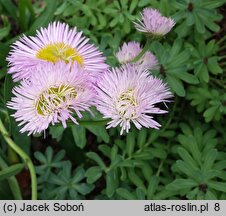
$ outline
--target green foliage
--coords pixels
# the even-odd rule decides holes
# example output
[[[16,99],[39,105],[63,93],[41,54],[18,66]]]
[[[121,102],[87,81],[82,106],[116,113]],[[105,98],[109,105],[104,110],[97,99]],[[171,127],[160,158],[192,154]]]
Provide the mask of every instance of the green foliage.
[[[196,108],[198,112],[202,112],[206,122],[209,122],[213,120],[219,121],[226,113],[226,108],[225,104],[226,98],[226,94],[223,92],[218,91],[214,89],[209,89],[205,86],[197,88],[193,87],[192,86],[189,90],[187,97],[190,101],[191,99],[191,104],[192,106],[196,106]]]
[[[176,180],[175,180],[167,186],[167,189],[173,191],[178,190],[181,196],[185,196],[189,199],[219,199],[219,191],[225,192],[225,188],[224,177],[221,170],[216,168],[219,164],[218,157],[219,154],[216,148],[217,142],[216,136],[217,132],[213,129],[204,126],[202,127],[198,124],[195,125],[194,129],[189,128],[187,124],[180,124],[183,134],[178,135],[178,140],[181,145],[176,149],[181,159],[176,161],[175,165],[173,167],[173,171],[179,174]],[[220,163],[223,169],[225,168],[225,164]]]
[[[17,164],[13,165],[9,167],[4,169],[5,170],[0,171],[0,181],[1,181],[8,178],[12,176],[14,176],[20,172],[24,167],[24,164]]]
[[[197,43],[197,48],[196,48],[190,44],[187,45],[191,51],[193,59],[192,58],[193,62],[194,71],[195,75],[199,78],[201,82],[204,82],[208,83],[209,81],[209,72],[215,75],[221,74],[223,71],[219,64],[220,57],[216,55],[219,48],[215,41],[211,39],[206,45],[204,41],[203,41],[198,44]]]
[[[93,185],[82,181],[84,180],[85,176],[85,170],[81,167],[76,168],[78,169],[72,170],[72,165],[70,161],[62,161],[66,153],[62,150],[55,155],[53,155],[53,149],[50,147],[48,147],[45,152],[45,155],[40,152],[36,152],[35,155],[36,159],[40,161],[40,165],[36,167],[36,173],[38,174],[38,178],[39,188],[43,192],[39,194],[41,199],[81,199],[92,191],[94,187]]]
[[[185,90],[183,85],[183,81],[190,84],[198,84],[198,80],[194,75],[189,73],[187,63],[191,55],[188,49],[182,49],[183,45],[183,44],[182,40],[178,39],[177,38],[171,48],[168,44],[162,45],[158,42],[152,44],[153,50],[156,55],[158,59],[160,64],[160,68],[159,73],[165,77],[168,84],[171,87],[172,91],[176,93],[177,95],[182,97],[185,96]]]
[[[216,8],[217,8],[225,3],[225,0],[204,0],[206,1],[200,0],[174,0],[173,6],[175,7],[176,11],[176,12],[173,17],[177,22],[181,23],[177,26],[176,31],[180,37],[188,36],[192,32],[194,32],[196,40],[197,39],[201,39],[201,37],[205,37],[203,38],[206,39],[206,35],[210,35],[209,30],[215,32],[219,31],[220,27],[216,24],[216,21],[218,21],[222,19],[222,15],[218,14]],[[203,36],[199,35],[201,34],[205,36]]]
[[[50,147],[48,147],[45,152],[45,154],[44,154],[40,152],[35,152],[34,156],[40,163],[41,164],[37,167],[36,168],[36,173],[40,175],[42,177],[42,181],[48,180],[52,170],[54,169],[61,168],[62,166],[62,161],[60,161],[64,158],[65,154],[65,151],[63,150],[59,151],[54,157],[53,153],[53,149]]]
[[[225,145],[226,141],[225,128],[226,103],[225,46],[225,31],[222,24],[222,16],[220,8],[226,1],[222,0],[119,0],[112,1],[102,0],[55,0],[34,1],[28,0],[0,0],[0,116],[12,138],[20,147],[34,159],[38,181],[39,199],[138,199],[226,199],[226,160]],[[119,65],[114,55],[122,44],[129,41],[139,41],[143,46],[146,41],[146,35],[136,31],[132,22],[139,18],[144,7],[151,7],[159,9],[164,15],[173,17],[177,23],[173,30],[161,40],[153,42],[150,49],[156,56],[159,62],[159,68],[149,72],[164,80],[174,94],[174,98],[168,109],[168,115],[162,116],[155,116],[162,126],[159,130],[145,129],[137,130],[133,128],[129,134],[119,136],[118,128],[106,129],[106,122],[96,110],[92,108],[93,115],[83,112],[84,117],[78,120],[79,126],[67,121],[67,129],[58,124],[50,127],[45,132],[45,136],[38,134],[30,137],[19,132],[20,128],[11,116],[14,113],[6,108],[6,102],[10,100],[14,85],[10,75],[6,75],[7,63],[5,59],[8,54],[11,44],[23,34],[34,35],[36,30],[45,26],[50,22],[57,20],[68,23],[71,27],[75,26],[87,36],[105,55],[110,66]],[[20,189],[14,175],[19,173],[23,167],[16,154],[8,148],[1,134],[0,137],[0,156],[5,159],[0,161],[0,199],[21,199]]]

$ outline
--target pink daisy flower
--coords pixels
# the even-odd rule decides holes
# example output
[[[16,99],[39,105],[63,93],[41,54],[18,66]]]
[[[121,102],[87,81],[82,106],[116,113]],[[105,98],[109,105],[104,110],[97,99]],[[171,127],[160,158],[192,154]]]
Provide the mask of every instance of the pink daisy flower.
[[[7,104],[8,107],[17,111],[11,116],[14,116],[16,120],[20,122],[19,126],[23,126],[20,131],[23,132],[28,131],[30,136],[31,133],[39,133],[48,128],[49,124],[62,123],[65,128],[66,126],[66,120],[71,119],[75,124],[79,124],[72,114],[76,113],[78,118],[82,118],[81,111],[89,111],[89,107],[94,104],[94,100],[95,94],[91,84],[88,79],[88,74],[86,73],[78,67],[77,63],[71,64],[67,64],[63,62],[57,62],[56,64],[46,63],[36,67],[36,69],[29,80],[25,79],[21,81],[20,85],[14,88],[12,92],[15,96]]]
[[[127,42],[129,43],[124,43],[117,53],[116,52],[116,56],[119,62],[122,64],[130,63],[142,50],[141,46],[139,42]],[[153,53],[152,53],[148,51],[136,62],[137,65],[143,69],[153,69],[157,67],[158,63],[157,59],[156,58]]]
[[[168,112],[155,106],[158,103],[162,102],[166,102],[172,97],[171,93],[163,82],[159,79],[149,75],[148,70],[141,70],[134,65],[127,64],[119,68],[112,69],[112,71],[109,71],[104,74],[102,80],[98,81],[97,92],[97,96],[96,105],[98,110],[102,113],[104,118],[110,118],[107,128],[114,127],[118,125],[121,127],[121,135],[124,131],[128,132],[130,128],[132,122],[139,130],[143,126],[147,128],[154,128],[158,129],[161,125],[153,119],[153,114],[160,114]]]
[[[134,22],[135,26],[135,28],[139,31],[150,34],[158,36],[162,36],[166,34],[172,29],[175,24],[175,22],[173,19],[162,16],[160,12],[158,10],[149,8],[145,8],[141,14],[142,19],[140,21],[138,18],[138,22]]]
[[[55,63],[59,61],[65,61],[66,63],[73,62],[77,62],[80,67],[94,76],[98,75],[100,73],[109,67],[104,63],[105,59],[102,54],[94,45],[89,43],[89,39],[83,36],[82,37],[82,32],[78,32],[76,28],[70,29],[68,25],[64,23],[54,22],[49,24],[47,28],[41,28],[35,36],[30,36],[28,37],[24,35],[21,39],[17,41],[12,45],[12,49],[7,59],[9,63],[9,69],[8,73],[13,74],[14,81],[20,80],[24,78],[29,78],[33,72],[34,68],[39,64],[44,62],[48,62]]]

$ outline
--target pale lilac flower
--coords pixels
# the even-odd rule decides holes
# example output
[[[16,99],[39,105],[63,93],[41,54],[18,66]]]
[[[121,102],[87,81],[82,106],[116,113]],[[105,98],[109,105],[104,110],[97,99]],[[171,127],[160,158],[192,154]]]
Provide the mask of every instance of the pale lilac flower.
[[[141,46],[139,42],[127,42],[129,43],[124,43],[117,53],[116,52],[116,56],[118,60],[121,64],[126,64],[131,62],[142,50]],[[137,65],[143,69],[153,69],[157,67],[158,63],[158,62],[154,54],[149,51],[147,51],[136,63]]]
[[[160,12],[158,10],[150,8],[145,8],[141,14],[141,20],[137,19],[139,20],[136,22],[134,22],[135,26],[135,28],[139,31],[157,36],[162,36],[168,33],[172,28],[175,24],[175,22],[173,19],[162,16]]]
[[[106,128],[115,127],[118,125],[121,127],[121,135],[124,131],[128,132],[130,128],[132,122],[139,130],[143,126],[147,128],[154,128],[158,129],[161,125],[153,119],[153,114],[160,114],[165,113],[168,111],[162,110],[155,105],[161,102],[168,102],[168,99],[173,96],[166,85],[159,79],[149,75],[148,70],[141,70],[132,64],[128,64],[118,68],[112,69],[112,71],[105,72],[102,78],[98,83],[97,90],[97,94],[96,105],[98,110],[102,113],[104,118],[108,118],[111,119]]]
[[[95,76],[104,71],[109,67],[104,63],[105,59],[102,54],[94,45],[89,43],[89,39],[83,36],[82,37],[82,32],[78,32],[76,28],[70,29],[68,25],[64,23],[54,22],[49,24],[47,28],[42,28],[37,32],[35,36],[24,36],[17,41],[12,45],[12,49],[7,59],[9,63],[9,69],[8,73],[13,74],[14,81],[20,80],[24,78],[29,78],[33,72],[34,68],[39,64],[41,64],[44,62],[50,62],[55,63],[59,61],[64,61],[67,63],[72,62],[76,62],[84,69],[92,75]]]
[[[65,128],[66,126],[66,120],[71,119],[76,125],[78,123],[74,114],[80,119],[82,116],[81,111],[89,111],[89,107],[94,104],[95,92],[89,79],[88,74],[78,67],[77,63],[71,64],[67,64],[64,62],[58,62],[54,64],[50,63],[42,64],[36,68],[29,80],[27,79],[22,80],[19,86],[15,87],[13,90],[14,97],[7,104],[8,107],[17,111],[11,116],[14,116],[16,120],[20,122],[19,126],[23,126],[20,131],[23,132],[28,131],[30,136],[31,133],[39,133],[48,128],[49,124],[62,123]]]

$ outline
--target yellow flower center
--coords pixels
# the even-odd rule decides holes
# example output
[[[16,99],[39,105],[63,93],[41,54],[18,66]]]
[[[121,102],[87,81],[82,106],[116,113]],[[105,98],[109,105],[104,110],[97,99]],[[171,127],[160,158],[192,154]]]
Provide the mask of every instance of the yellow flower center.
[[[56,87],[52,87],[43,92],[40,96],[35,103],[35,107],[37,111],[38,114],[44,116],[48,115],[54,112],[60,108],[67,107],[70,105],[70,101],[76,98],[77,96],[77,92],[75,88],[67,85],[63,85]]]
[[[118,109],[119,114],[127,119],[133,118],[136,112],[137,100],[136,100],[134,95],[134,91],[133,89],[129,89],[125,91],[117,98],[116,107],[117,111]]]
[[[66,44],[62,43],[52,43],[48,45],[47,45],[41,49],[36,53],[36,57],[40,59],[55,63],[59,61],[64,61],[67,63],[76,61],[79,65],[81,65],[83,64],[83,60],[82,56],[78,54],[77,50]]]

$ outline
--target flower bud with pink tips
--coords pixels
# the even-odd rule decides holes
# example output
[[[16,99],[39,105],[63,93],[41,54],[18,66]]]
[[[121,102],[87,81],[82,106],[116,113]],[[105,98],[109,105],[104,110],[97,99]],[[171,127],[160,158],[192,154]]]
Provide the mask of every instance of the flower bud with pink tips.
[[[163,36],[167,34],[173,27],[176,24],[174,20],[171,18],[166,17],[161,15],[161,14],[158,10],[150,8],[145,8],[141,14],[141,19],[138,19],[137,22],[134,22],[135,26],[135,28],[139,31],[149,34],[150,34],[153,36]]]
[[[120,48],[116,54],[116,56],[118,60],[121,64],[125,64],[130,63],[134,60],[135,57],[139,55],[142,50],[142,48],[139,42],[129,42],[127,43],[123,43],[123,44]],[[149,51],[147,51],[138,61],[134,62],[139,67],[143,69],[154,69],[158,66],[158,62],[154,54]]]

